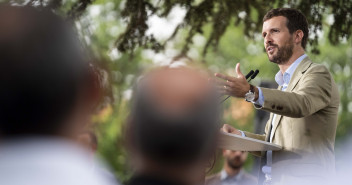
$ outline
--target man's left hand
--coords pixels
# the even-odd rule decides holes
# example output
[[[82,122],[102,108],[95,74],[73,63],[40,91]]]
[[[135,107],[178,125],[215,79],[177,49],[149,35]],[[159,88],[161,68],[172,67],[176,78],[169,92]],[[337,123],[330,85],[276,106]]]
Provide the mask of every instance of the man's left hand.
[[[221,93],[236,97],[243,98],[244,98],[246,93],[249,91],[250,87],[250,86],[245,77],[240,70],[240,65],[238,62],[236,65],[236,69],[237,77],[233,77],[218,73],[215,73],[215,76],[221,79],[217,79],[216,82],[219,86],[219,89]],[[224,80],[219,80],[222,79]]]

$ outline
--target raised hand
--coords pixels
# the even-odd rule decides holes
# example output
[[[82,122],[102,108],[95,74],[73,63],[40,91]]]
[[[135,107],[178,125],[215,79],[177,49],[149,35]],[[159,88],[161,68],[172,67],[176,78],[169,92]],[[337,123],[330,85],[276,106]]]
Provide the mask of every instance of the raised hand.
[[[220,79],[215,80],[218,85],[219,89],[219,90],[221,93],[236,97],[244,98],[246,93],[249,91],[250,87],[249,83],[247,82],[245,77],[240,70],[240,65],[238,62],[236,65],[236,69],[237,77],[233,77],[218,73],[214,73],[216,74],[214,75]]]

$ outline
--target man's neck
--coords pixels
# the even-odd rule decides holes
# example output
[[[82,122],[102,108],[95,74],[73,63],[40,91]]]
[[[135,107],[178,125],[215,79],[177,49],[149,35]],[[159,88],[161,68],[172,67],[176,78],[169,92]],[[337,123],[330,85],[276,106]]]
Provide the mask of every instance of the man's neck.
[[[228,176],[232,177],[235,176],[240,172],[241,168],[242,167],[238,168],[233,168],[231,167],[227,164],[225,164],[224,168]]]
[[[304,48],[299,48],[301,49],[297,49],[299,50],[295,52],[294,51],[292,55],[288,61],[278,65],[282,74],[286,73],[285,72],[292,64],[293,63],[301,56],[305,53],[303,49]]]

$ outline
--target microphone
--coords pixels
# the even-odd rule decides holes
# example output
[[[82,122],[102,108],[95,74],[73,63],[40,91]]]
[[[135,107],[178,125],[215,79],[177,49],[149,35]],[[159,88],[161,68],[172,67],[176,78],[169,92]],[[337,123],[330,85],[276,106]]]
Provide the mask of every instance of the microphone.
[[[251,77],[248,82],[249,82],[253,79],[258,75],[259,71],[257,68],[252,76],[251,74]],[[246,79],[248,79],[247,77]]]
[[[247,79],[251,76],[253,75],[254,71],[252,70],[244,77]]]
[[[252,79],[254,79],[256,77],[259,72],[259,70],[256,70],[255,73],[252,69],[247,75],[245,75],[246,80],[248,80],[251,76],[251,78],[248,82]],[[227,99],[231,97],[229,96],[228,95],[225,99],[220,102],[220,104],[227,100]]]

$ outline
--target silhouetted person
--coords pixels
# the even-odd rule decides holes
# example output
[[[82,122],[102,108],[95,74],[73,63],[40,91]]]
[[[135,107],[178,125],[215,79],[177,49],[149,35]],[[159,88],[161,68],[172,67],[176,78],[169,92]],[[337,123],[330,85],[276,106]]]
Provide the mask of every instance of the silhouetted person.
[[[74,141],[83,124],[87,122],[93,109],[92,105],[89,82],[88,66],[78,41],[70,27],[58,16],[54,15],[50,10],[38,9],[31,7],[13,7],[2,4],[0,8],[0,165],[0,185],[7,185],[96,185],[103,185],[112,184],[102,175],[91,172],[88,153],[80,148]]]
[[[243,167],[247,159],[248,154],[247,152],[239,151],[227,150],[223,150],[224,162],[224,166],[222,171],[221,172],[214,175],[210,176],[206,179],[206,185],[256,185],[257,183],[257,178],[252,175],[251,175],[244,170]]]
[[[128,184],[131,185],[168,185],[172,184],[177,185],[185,185],[200,184],[204,183],[205,171],[210,159],[216,148],[217,135],[219,131],[220,112],[218,108],[219,103],[213,87],[208,82],[208,76],[201,73],[193,69],[181,68],[177,69],[161,68],[148,73],[138,84],[134,95],[134,99],[128,126],[127,137],[129,145],[129,156],[135,171],[134,175]]]

